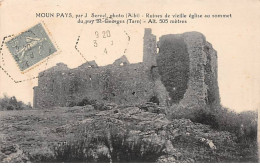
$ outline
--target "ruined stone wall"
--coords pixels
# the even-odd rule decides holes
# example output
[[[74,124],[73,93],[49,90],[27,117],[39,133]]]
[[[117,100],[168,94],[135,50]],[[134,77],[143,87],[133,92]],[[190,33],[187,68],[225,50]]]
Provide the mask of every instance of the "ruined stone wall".
[[[157,56],[156,40],[156,36],[151,33],[151,29],[145,29],[144,40],[143,59],[143,63],[130,64],[125,56],[123,56],[110,65],[98,67],[95,62],[88,62],[74,69],[69,69],[65,64],[60,64],[39,74],[44,76],[38,78],[38,86],[34,88],[34,107],[39,107],[68,106],[73,105],[86,97],[90,99],[99,100],[121,104],[136,104],[151,101],[158,101],[158,104],[168,106],[175,104],[187,108],[191,107],[200,108],[209,105],[215,105],[220,103],[218,84],[217,61],[217,53],[201,33],[195,32],[190,32],[182,34],[172,35],[174,34],[161,36],[158,43],[159,51]]]
[[[33,88],[33,108],[38,108],[39,106],[38,105],[39,93],[38,86],[34,87]]]
[[[180,103],[182,105],[186,107],[202,107],[206,105],[205,98],[206,100],[206,86],[204,81],[205,79],[204,65],[206,65],[206,54],[203,50],[203,47],[205,43],[205,39],[203,35],[199,33],[195,32],[190,32],[192,33],[185,33],[183,34],[185,43],[187,44],[188,52],[189,52],[190,64],[189,80],[188,84],[188,88],[184,95],[184,97]]]
[[[119,104],[133,104],[141,102],[147,101],[147,99],[153,95],[151,90],[154,85],[148,73],[149,71],[141,62],[136,64],[132,64],[121,66],[110,65],[96,69],[82,70],[74,70],[71,72],[79,73],[79,86],[82,89],[78,95],[79,99],[85,96],[94,99],[107,101],[112,102]]]
[[[207,87],[207,96],[206,103],[215,105],[220,103],[219,89],[218,84],[218,73],[217,56],[217,52],[213,49],[211,44],[208,42],[206,42],[206,44],[204,47],[204,51],[206,54],[207,59],[205,67],[205,83]]]
[[[159,49],[159,55],[157,58],[157,65],[159,66],[162,82],[166,88],[169,93],[170,99],[169,99],[171,104],[178,104],[186,108],[192,107],[193,108],[200,108],[214,103],[219,105],[219,93],[217,79],[217,58],[216,51],[212,48],[211,44],[207,42],[205,38],[201,33],[195,32],[189,32],[184,34],[176,35],[165,35],[161,37],[158,43]]]
[[[150,28],[146,28],[145,31],[143,41],[144,45],[143,43],[143,62],[146,66],[150,67],[148,66],[156,66],[157,47],[157,45],[156,36],[152,34],[152,30]]]
[[[160,37],[160,41],[158,43],[159,51],[159,55],[157,59],[157,64],[159,69],[159,73],[161,76],[161,80],[164,85],[169,93],[170,98],[169,99],[170,104],[174,104],[173,103],[177,104],[182,99],[185,92],[186,92],[189,76],[189,54],[186,45],[182,36],[178,35],[167,35]]]
[[[50,107],[58,105],[60,101],[59,101],[61,97],[58,97],[58,93],[60,92],[59,88],[62,88],[61,82],[60,82],[62,79],[60,74],[61,72],[69,70],[69,69],[67,66],[67,65],[60,63],[53,67],[40,73],[39,74],[38,82],[38,86],[34,87],[34,102],[33,104],[35,108],[46,107]]]
[[[121,66],[110,65],[97,68],[80,68],[65,70],[52,70],[45,72],[45,76],[39,78],[38,87],[34,88],[36,93],[41,95],[35,95],[35,106],[40,107],[66,106],[81,101],[84,97],[88,97],[90,99],[101,100],[109,102],[113,102],[119,104],[135,104],[149,101],[151,97],[159,95],[162,90],[155,90],[162,87],[155,83],[150,73],[150,69],[142,63],[138,63],[136,64],[132,64]],[[161,102],[164,104],[165,98],[159,97]]]
[[[219,104],[220,99],[219,98],[219,92],[217,80],[217,71],[216,73],[217,66],[217,62],[216,51],[212,48],[211,44],[207,42],[203,34],[196,32],[191,32],[185,33],[183,35],[189,51],[190,63],[190,73],[188,87],[183,99],[180,103],[186,107],[203,107],[207,105],[215,104]]]

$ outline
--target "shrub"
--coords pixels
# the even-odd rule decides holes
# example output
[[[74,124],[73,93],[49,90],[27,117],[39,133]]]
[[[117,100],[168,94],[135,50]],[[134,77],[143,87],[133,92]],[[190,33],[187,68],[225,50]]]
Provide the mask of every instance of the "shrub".
[[[183,118],[185,119],[189,119],[194,122],[209,125],[213,128],[216,129],[218,129],[219,126],[216,115],[207,108],[193,109],[187,109],[179,106],[173,105],[174,106],[170,109],[174,111],[170,114],[171,119],[179,119]]]
[[[83,135],[75,140],[54,145],[53,150],[50,154],[42,156],[38,153],[36,157],[32,154],[29,154],[29,158],[31,162],[48,162],[57,163],[64,162],[68,163],[73,162],[73,163],[94,162],[113,162],[117,163],[136,162],[155,162],[160,156],[164,154],[163,150],[164,146],[157,145],[152,142],[142,140],[141,138],[137,138],[132,141],[128,131],[123,133],[115,128],[111,128],[108,133],[105,131],[98,135],[92,134],[87,135],[83,136]]]
[[[173,119],[182,119],[180,118],[190,119],[191,121],[204,124],[209,125],[213,128],[216,129],[223,131],[228,131],[236,134],[239,138],[244,139],[252,139],[256,140],[257,136],[257,126],[258,116],[257,111],[247,111],[239,113],[237,113],[229,109],[222,107],[209,108],[193,109],[189,109],[185,108],[175,105],[174,104],[171,108],[170,118]]]
[[[257,126],[258,116],[257,111],[247,111],[239,113],[235,113],[235,112],[230,110],[226,108],[222,108],[222,110],[219,110],[218,114],[217,112],[219,126],[220,130],[226,130],[234,133],[241,139],[256,139],[257,137]]]
[[[66,105],[69,107],[73,107],[77,105],[77,103],[73,101],[69,101],[71,102],[67,102]]]
[[[210,125],[212,128],[217,129],[219,128],[219,123],[218,125],[217,119],[215,114],[207,110],[203,109],[199,109],[198,112],[197,110],[194,116],[194,118],[190,118],[192,119],[190,120],[198,123],[207,124],[205,125]]]
[[[17,101],[16,97],[15,96],[9,97],[6,95],[5,94],[3,98],[0,98],[0,110],[25,110],[32,109],[32,107],[30,103],[26,104],[25,104],[21,101]]]
[[[84,98],[79,102],[78,101],[77,106],[81,106],[90,105],[92,104],[90,100],[86,97]]]
[[[105,104],[103,102],[95,100],[91,100],[91,104],[94,108],[94,109],[98,110],[102,110],[101,111],[106,109],[105,106]]]
[[[165,146],[161,146],[156,144],[151,141],[145,141],[143,140],[139,137],[134,140],[129,139],[129,135],[127,134],[123,134],[123,135],[117,132],[111,135],[111,143],[110,145],[107,141],[107,147],[108,145],[109,149],[113,149],[111,156],[112,162],[121,163],[126,163],[130,162],[139,163],[145,162],[147,163],[156,162],[156,161],[160,156],[164,154],[163,150]]]
[[[103,102],[87,98],[86,96],[85,98],[84,98],[79,102],[74,105],[80,106],[91,105],[95,108],[93,109],[100,110],[105,110],[106,108],[105,109],[105,104]]]

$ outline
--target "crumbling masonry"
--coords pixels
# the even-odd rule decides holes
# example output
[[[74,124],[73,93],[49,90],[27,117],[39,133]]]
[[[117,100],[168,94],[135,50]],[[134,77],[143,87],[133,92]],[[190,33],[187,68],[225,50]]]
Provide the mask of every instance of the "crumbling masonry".
[[[59,64],[39,74],[38,86],[34,88],[34,101],[33,103],[35,108],[43,108],[57,106],[68,106],[77,103],[86,97],[90,99],[99,100],[121,104],[137,104],[149,101],[160,101],[156,103],[165,106],[169,106],[173,104],[179,104],[185,107],[203,107],[207,105],[218,104],[220,103],[218,84],[217,77],[217,52],[213,49],[211,44],[207,42],[205,38],[201,33],[195,32],[190,32],[182,34],[172,34],[161,36],[157,43],[156,36],[152,34],[151,29],[145,29],[143,51],[143,62],[134,64],[130,64],[125,55],[110,65],[104,66],[98,66],[93,60],[73,69],[69,69],[65,64]]]

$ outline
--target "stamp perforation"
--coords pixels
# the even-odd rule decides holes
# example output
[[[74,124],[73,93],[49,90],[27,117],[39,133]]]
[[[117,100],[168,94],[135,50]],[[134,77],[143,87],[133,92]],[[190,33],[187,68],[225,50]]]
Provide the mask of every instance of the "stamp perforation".
[[[59,52],[60,54],[60,50],[58,46],[54,40],[53,39],[49,30],[43,21],[39,22],[44,26],[42,26],[43,28],[47,33],[50,40],[56,49],[56,50],[57,51],[52,54],[47,57],[49,57],[53,57],[53,56],[58,54]],[[45,56],[45,58],[38,62],[34,64],[30,67],[29,68],[24,70],[25,71],[21,71],[22,74],[24,74],[32,70],[40,65],[46,61],[47,56],[46,58]],[[27,31],[28,31],[28,27],[27,29],[17,34],[16,36],[18,36]],[[16,60],[15,62],[18,68],[20,68],[18,63],[17,62]],[[13,37],[16,35],[10,35],[7,37],[11,36],[9,37]],[[9,49],[7,49],[10,54],[12,55],[12,54]],[[29,29],[34,27],[36,25],[32,26]],[[2,46],[4,42],[3,40],[2,44]],[[10,39],[11,40],[14,38]]]
[[[0,67],[5,74],[12,80],[15,82],[13,83],[20,83],[26,81],[32,80],[38,78],[40,77],[36,76],[26,79],[18,81],[15,80],[7,71],[8,70],[6,70],[1,66],[3,65],[4,66],[5,66],[4,55],[2,52],[2,49],[6,39],[15,36],[13,35],[14,34],[3,37],[0,48],[0,52],[2,63],[2,65],[1,65],[0,66]],[[47,57],[47,59],[45,69],[46,70],[49,57]]]
[[[3,68],[0,64],[0,67],[5,74],[11,79],[15,82],[13,83],[21,83],[27,81],[33,80],[34,79],[39,78],[43,76],[44,76],[45,70],[46,72],[47,65],[49,58],[47,58],[45,68],[42,75],[38,76],[34,76],[30,78],[22,80],[17,81]]]

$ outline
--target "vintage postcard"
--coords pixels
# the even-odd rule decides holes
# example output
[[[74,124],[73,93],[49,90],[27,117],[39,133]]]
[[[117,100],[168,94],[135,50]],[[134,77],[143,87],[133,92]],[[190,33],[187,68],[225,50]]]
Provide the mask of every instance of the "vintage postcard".
[[[256,163],[260,162],[258,113],[260,108],[260,21],[260,0],[216,0],[212,1],[202,0],[164,0],[160,1],[150,0],[136,0],[128,1],[112,0],[108,1],[94,0],[25,0],[21,1],[11,0],[0,0],[0,7],[0,163]]]

